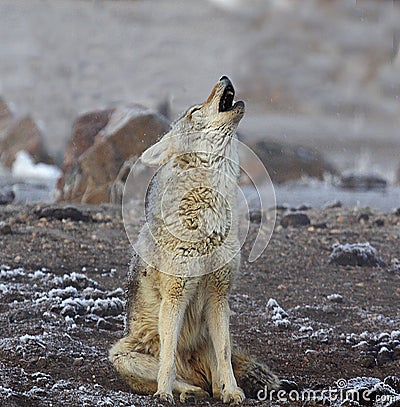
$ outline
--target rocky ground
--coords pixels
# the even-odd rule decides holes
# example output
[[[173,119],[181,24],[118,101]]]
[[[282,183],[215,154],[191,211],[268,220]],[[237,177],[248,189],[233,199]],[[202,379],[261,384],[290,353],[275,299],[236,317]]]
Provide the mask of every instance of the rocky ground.
[[[299,211],[278,210],[277,226],[267,250],[255,264],[245,261],[251,245],[247,242],[243,249],[243,262],[231,300],[232,315],[231,322],[234,343],[272,367],[280,377],[295,382],[299,390],[315,390],[319,396],[331,386],[360,395],[363,389],[372,391],[369,401],[362,401],[359,405],[398,406],[400,402],[400,315],[398,305],[400,301],[400,212],[382,213],[338,207],[319,210],[303,208],[303,215],[298,218]],[[130,252],[118,206],[45,207],[41,206],[1,206],[0,214],[0,405],[9,406],[148,406],[158,405],[151,397],[133,395],[119,379],[107,360],[107,350],[123,333],[124,284]],[[355,405],[332,396],[324,401],[302,402],[285,402],[275,398],[272,405]],[[248,400],[245,405],[265,405],[264,401]],[[256,234],[257,224],[252,222],[249,236]],[[221,405],[218,401],[212,400],[202,405]],[[368,241],[369,245],[349,246]]]

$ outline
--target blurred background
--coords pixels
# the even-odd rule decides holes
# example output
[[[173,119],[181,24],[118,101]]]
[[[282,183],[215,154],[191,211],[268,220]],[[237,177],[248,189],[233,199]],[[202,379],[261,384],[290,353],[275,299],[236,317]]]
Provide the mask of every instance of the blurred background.
[[[257,152],[263,161],[273,163],[269,170],[275,184],[278,203],[322,205],[337,199],[349,205],[367,205],[387,210],[400,205],[399,183],[400,179],[400,3],[387,0],[200,0],[196,1],[162,0],[0,0],[0,96],[3,100],[0,110],[0,151],[3,156],[10,143],[10,124],[28,116],[34,121],[49,159],[43,160],[60,167],[77,118],[83,113],[137,103],[162,112],[172,120],[190,105],[205,100],[212,87],[223,74],[228,75],[236,86],[236,98],[246,101],[247,113],[239,128],[240,138]],[[19,154],[12,163],[3,161],[0,184],[5,202],[11,189],[19,202],[51,199],[46,193],[35,195],[23,181],[38,172],[37,160]],[[50,174],[53,180],[61,175],[54,166],[42,168],[45,177]]]

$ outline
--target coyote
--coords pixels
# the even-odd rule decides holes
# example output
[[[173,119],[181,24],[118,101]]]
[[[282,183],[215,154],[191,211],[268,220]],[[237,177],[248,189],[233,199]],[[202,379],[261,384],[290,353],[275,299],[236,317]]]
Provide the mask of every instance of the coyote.
[[[238,236],[237,181],[239,174],[239,163],[235,131],[246,109],[242,101],[234,102],[234,89],[229,79],[224,75],[213,89],[206,102],[189,108],[161,140],[143,153],[141,160],[145,165],[161,167],[152,180],[146,200],[147,221],[140,232],[128,276],[126,334],[110,350],[109,359],[122,377],[137,393],[152,394],[173,404],[173,393],[179,394],[181,402],[213,396],[235,404],[241,403],[246,395],[253,398],[260,389],[279,389],[280,381],[269,369],[243,354],[231,350],[228,297],[240,262],[240,248]]]

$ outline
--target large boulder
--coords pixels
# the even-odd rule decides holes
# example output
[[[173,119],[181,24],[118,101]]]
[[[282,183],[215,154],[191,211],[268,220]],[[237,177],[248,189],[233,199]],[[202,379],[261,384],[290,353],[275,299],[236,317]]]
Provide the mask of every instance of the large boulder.
[[[99,133],[108,123],[114,110],[115,109],[110,109],[106,110],[100,110],[84,114],[78,117],[73,126],[71,139],[70,139],[65,152],[62,167],[65,172],[71,167],[82,154],[94,144],[95,138]]]
[[[298,180],[304,177],[310,177],[322,180],[325,174],[337,174],[335,168],[323,158],[321,154],[315,150],[300,146],[294,146],[281,144],[277,142],[262,140],[252,146],[253,151],[258,155],[268,172],[273,182],[279,183],[283,183],[294,180]]]
[[[67,148],[63,166],[64,175],[59,183],[60,195],[60,200],[94,204],[110,202],[111,188],[115,181],[124,162],[134,155],[138,156],[151,145],[156,142],[160,135],[166,132],[169,128],[169,123],[159,114],[140,105],[131,105],[129,106],[87,114],[78,119],[74,127],[74,132]]]
[[[13,118],[3,101],[3,105],[0,104],[0,110],[3,114],[0,113],[0,160],[2,164],[9,168],[10,168],[15,160],[17,153],[22,150],[27,151],[36,163],[42,162],[52,164],[52,160],[48,154],[43,142],[41,131],[32,117],[28,116],[18,119]]]

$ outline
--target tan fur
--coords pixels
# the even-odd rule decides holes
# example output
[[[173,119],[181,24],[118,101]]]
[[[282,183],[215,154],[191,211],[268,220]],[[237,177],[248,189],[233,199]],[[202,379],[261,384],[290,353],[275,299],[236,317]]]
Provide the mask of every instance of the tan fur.
[[[143,226],[135,246],[138,254],[134,256],[128,278],[127,333],[110,351],[110,360],[125,381],[138,393],[158,395],[161,399],[173,402],[173,392],[179,394],[181,401],[210,396],[219,397],[225,402],[241,403],[246,395],[253,397],[266,386],[271,389],[279,387],[279,380],[268,369],[244,355],[232,353],[229,331],[229,312],[228,297],[240,263],[236,191],[239,168],[235,130],[244,113],[244,104],[240,101],[227,111],[219,111],[220,101],[227,89],[232,86],[228,78],[222,77],[204,104],[190,108],[163,139],[143,154],[142,161],[149,165],[163,166],[153,180],[147,200],[147,223]]]

